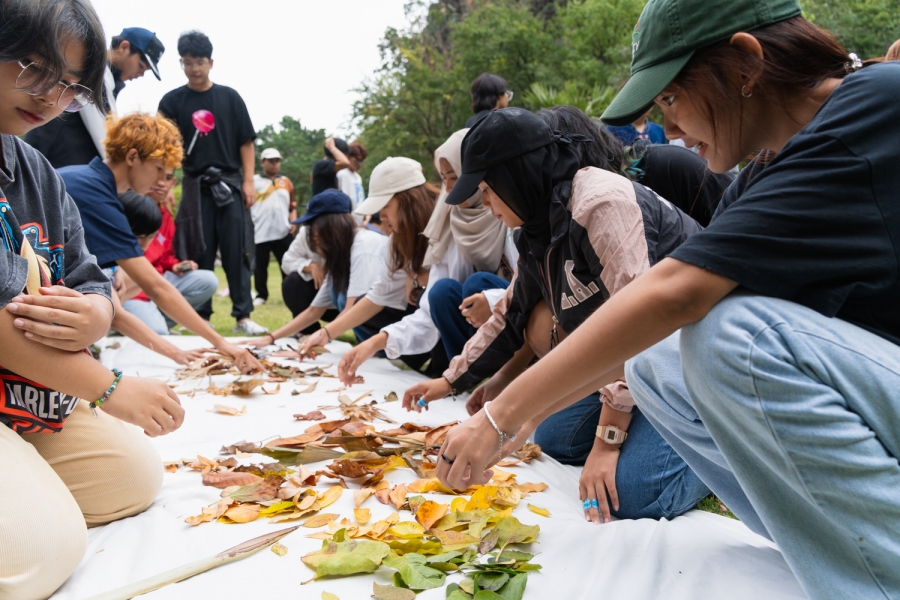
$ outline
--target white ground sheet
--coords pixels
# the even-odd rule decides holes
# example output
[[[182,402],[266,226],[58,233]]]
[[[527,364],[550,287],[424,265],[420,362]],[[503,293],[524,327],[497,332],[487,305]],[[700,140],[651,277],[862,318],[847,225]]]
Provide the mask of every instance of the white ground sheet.
[[[584,598],[689,600],[793,599],[805,597],[777,548],[736,521],[695,510],[672,521],[620,521],[600,526],[585,522],[578,495],[578,471],[545,457],[527,466],[506,468],[516,473],[518,482],[545,482],[551,487],[524,500],[513,514],[523,523],[541,525],[539,543],[531,546],[544,570],[530,574],[525,599],[579,599]],[[202,485],[200,473],[184,470],[167,475],[156,502],[141,515],[90,530],[88,548],[82,564],[53,598],[61,600],[82,599],[215,554],[254,537],[294,524],[271,524],[265,519],[235,526],[214,522],[191,527],[183,520],[218,499],[220,490]],[[257,441],[276,436],[298,435],[312,423],[294,421],[292,414],[336,404],[338,379],[322,379],[313,394],[291,395],[294,384],[284,382],[278,395],[264,395],[258,389],[249,397],[197,395],[180,397],[188,413],[182,429],[154,441],[163,460],[216,456],[221,446],[242,440]],[[373,581],[388,585],[393,570],[383,567],[373,574],[299,584],[314,575],[299,558],[321,547],[321,542],[304,536],[313,531],[302,528],[281,541],[290,551],[282,558],[268,550],[149,594],[153,599],[319,598],[324,590],[347,600],[370,598]],[[101,359],[106,365],[120,367],[126,374],[174,380],[176,364],[124,338],[101,340],[100,347],[119,341],[121,348],[104,350]],[[392,390],[399,394],[422,377],[377,359],[362,365],[365,383],[354,385],[348,393],[353,398],[370,389],[378,400]],[[411,421],[431,426],[466,417],[464,402],[447,399],[432,404],[430,412],[406,413],[396,401],[381,406],[397,422]],[[352,494],[346,493],[326,511],[352,519]],[[332,343],[332,352],[315,361],[332,373],[346,344]],[[372,509],[372,522],[387,517],[394,509],[370,497],[363,506]],[[228,416],[210,412],[214,403],[248,408],[243,416]],[[417,479],[409,469],[400,469],[387,476],[393,484]],[[174,337],[170,340],[182,347],[199,347],[206,342],[194,337]],[[546,519],[527,510],[528,502],[549,509],[553,515]],[[444,599],[444,587],[419,594],[422,600]],[[209,379],[179,384],[180,391],[194,385],[206,388]],[[215,381],[222,386],[234,377],[218,376]],[[446,504],[451,496],[426,495]],[[448,583],[462,578],[459,574],[448,576]],[[329,418],[337,418],[337,411],[325,411]],[[404,510],[400,520],[414,520]],[[393,427],[377,421],[377,429]],[[256,463],[270,460],[254,455]]]

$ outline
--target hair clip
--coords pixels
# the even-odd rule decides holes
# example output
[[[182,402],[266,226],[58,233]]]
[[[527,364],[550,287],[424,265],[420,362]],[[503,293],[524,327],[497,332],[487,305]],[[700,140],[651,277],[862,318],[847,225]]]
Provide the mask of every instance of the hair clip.
[[[857,54],[852,52],[848,55],[850,60],[844,65],[847,72],[850,73],[862,68],[863,64]]]

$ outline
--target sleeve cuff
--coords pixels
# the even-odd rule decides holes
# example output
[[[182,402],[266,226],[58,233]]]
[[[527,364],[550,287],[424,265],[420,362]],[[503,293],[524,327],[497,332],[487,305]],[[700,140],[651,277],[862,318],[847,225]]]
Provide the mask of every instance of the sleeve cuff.
[[[505,289],[499,288],[489,289],[482,292],[488,301],[490,307],[492,311],[499,300],[505,296],[507,292]]]
[[[601,402],[608,405],[615,410],[628,413],[632,412],[635,405],[633,397],[624,379],[620,379],[600,389]]]
[[[381,331],[387,334],[387,342],[384,351],[387,357],[392,360],[397,359],[401,356],[401,350],[398,343],[398,336],[391,334],[390,326],[387,327],[381,329]]]

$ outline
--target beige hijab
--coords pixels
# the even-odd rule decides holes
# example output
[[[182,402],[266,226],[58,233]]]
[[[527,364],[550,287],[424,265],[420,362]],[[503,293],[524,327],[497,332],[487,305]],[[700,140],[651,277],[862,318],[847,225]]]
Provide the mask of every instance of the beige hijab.
[[[423,233],[429,240],[429,245],[424,261],[424,266],[429,267],[440,262],[452,239],[456,242],[464,256],[473,264],[476,270],[495,273],[499,270],[507,233],[507,227],[483,206],[480,190],[468,199],[468,208],[448,205],[444,201],[448,194],[446,186],[442,185],[435,209]],[[446,142],[435,151],[434,160],[436,168],[440,171],[440,158],[447,160],[458,176],[462,173],[461,158],[461,145],[468,129],[462,129],[451,135]]]

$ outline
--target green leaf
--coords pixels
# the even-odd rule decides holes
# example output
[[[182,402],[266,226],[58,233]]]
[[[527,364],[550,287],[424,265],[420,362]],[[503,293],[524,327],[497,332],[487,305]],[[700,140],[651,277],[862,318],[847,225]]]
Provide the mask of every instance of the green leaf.
[[[459,588],[468,594],[472,596],[475,592],[475,585],[473,579],[469,578],[465,578],[459,582]]]
[[[372,573],[378,569],[379,564],[364,556],[353,554],[345,554],[335,556],[324,560],[317,565],[315,579],[319,579],[327,576],[345,576],[362,573]]]
[[[345,453],[318,446],[308,446],[300,450],[295,449],[276,447],[263,447],[256,451],[256,452],[275,459],[279,462],[286,465],[297,465],[337,459]]]
[[[390,552],[390,548],[382,542],[362,541],[336,542],[332,540],[324,540],[322,550],[302,556],[302,561],[308,566],[316,570],[315,580],[327,576],[345,576],[360,573],[371,573],[375,571],[384,559]]]
[[[503,600],[503,597],[492,591],[487,590],[483,590],[474,595],[474,600]]]
[[[448,562],[430,562],[429,565],[431,567],[439,570],[446,573],[453,572],[460,570],[458,565]]]
[[[447,552],[426,558],[426,562],[430,564],[437,562],[447,562],[462,555],[462,552],[456,551],[450,551],[452,552]]]
[[[527,562],[534,558],[534,554],[512,550],[504,550],[496,560],[499,563],[505,563],[509,561],[518,562]],[[490,558],[488,562],[492,562]]]
[[[486,553],[492,550],[498,544],[503,547],[511,543],[529,543],[535,541],[539,532],[540,527],[536,525],[532,526],[526,526],[521,523],[514,517],[505,517],[498,522],[490,533],[485,536],[479,546],[480,553]]]
[[[454,583],[447,586],[446,591],[446,600],[471,600],[472,596],[466,593],[461,589],[459,585]]]
[[[431,589],[443,586],[446,576],[442,571],[426,566],[426,557],[419,554],[411,553],[400,556],[392,552],[382,559],[385,565],[398,571],[404,582],[413,590]]]
[[[520,573],[509,580],[498,593],[505,600],[522,600],[525,590],[527,582],[527,573]]]
[[[417,595],[411,590],[392,586],[380,585],[377,583],[373,583],[373,597],[377,600],[414,600]]]
[[[474,578],[476,585],[483,590],[497,591],[511,579],[508,574],[500,572],[484,572],[476,575]]]

